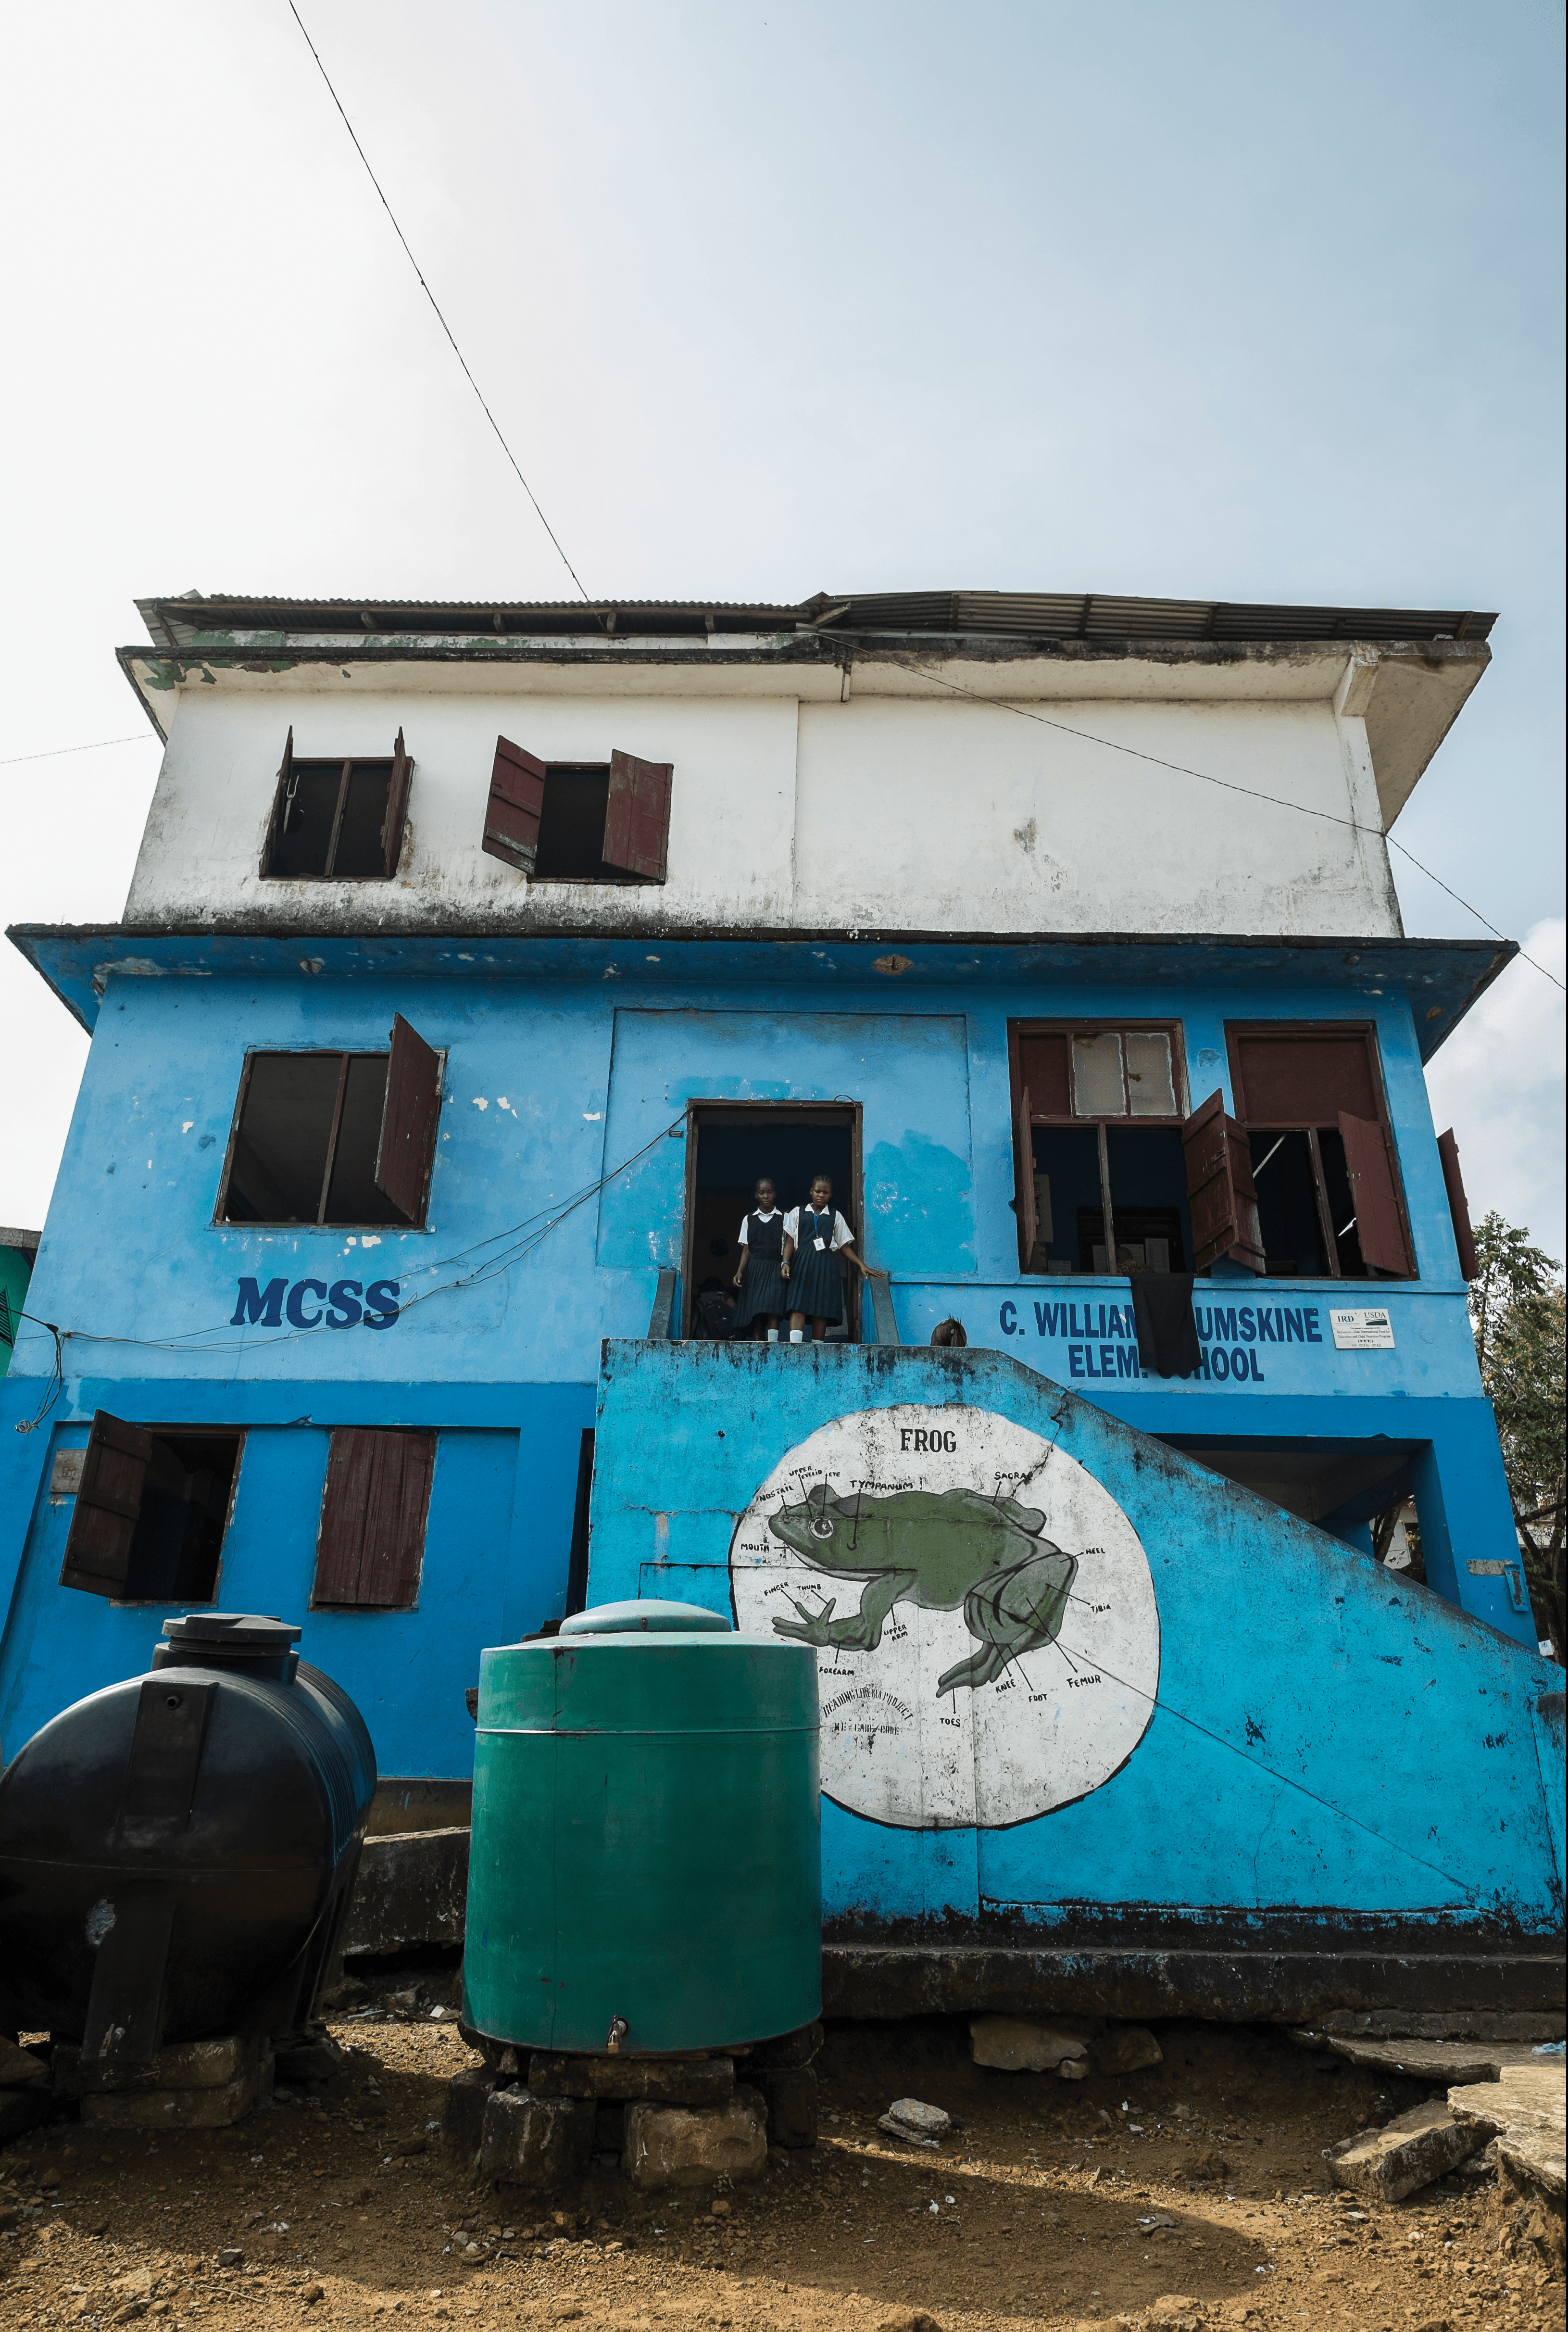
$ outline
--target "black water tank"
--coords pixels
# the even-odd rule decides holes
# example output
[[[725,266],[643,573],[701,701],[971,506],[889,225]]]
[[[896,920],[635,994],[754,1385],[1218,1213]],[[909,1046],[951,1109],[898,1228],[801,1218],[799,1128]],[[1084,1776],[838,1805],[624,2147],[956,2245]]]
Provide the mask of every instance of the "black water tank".
[[[291,2032],[308,2016],[339,1941],[377,1778],[373,1745],[359,1712],[333,1681],[298,1659],[299,1628],[253,1614],[198,1613],[167,1621],[150,1673],[90,1695],[43,1726],[0,1776],[0,2025],[81,2040],[90,2054],[140,2060],[166,2044],[215,2034]]]

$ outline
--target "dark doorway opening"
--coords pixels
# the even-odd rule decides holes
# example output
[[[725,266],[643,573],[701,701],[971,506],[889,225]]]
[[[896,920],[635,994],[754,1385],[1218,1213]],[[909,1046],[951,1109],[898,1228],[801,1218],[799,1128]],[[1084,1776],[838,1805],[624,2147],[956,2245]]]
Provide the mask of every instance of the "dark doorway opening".
[[[1166,1435],[1158,1437],[1205,1467],[1272,1502],[1363,1553],[1382,1559],[1389,1546],[1393,1518],[1409,1505],[1413,1517],[1413,1467],[1421,1444],[1385,1438],[1276,1438],[1233,1440],[1198,1435]],[[1377,1525],[1386,1519],[1389,1525],[1379,1546]]]
[[[583,1429],[580,1435],[577,1484],[564,1617],[571,1617],[586,1609],[589,1563],[589,1520],[595,1442],[595,1429]]]
[[[861,1113],[858,1103],[782,1103],[746,1104],[693,1104],[689,1112],[683,1315],[684,1334],[693,1333],[698,1299],[715,1291],[730,1296],[741,1252],[737,1233],[751,1205],[755,1182],[765,1173],[774,1180],[779,1208],[785,1213],[806,1202],[813,1175],[823,1171],[832,1180],[835,1204],[853,1233],[861,1254]],[[842,1322],[827,1332],[831,1340],[860,1341],[861,1294],[858,1276],[846,1266]]]

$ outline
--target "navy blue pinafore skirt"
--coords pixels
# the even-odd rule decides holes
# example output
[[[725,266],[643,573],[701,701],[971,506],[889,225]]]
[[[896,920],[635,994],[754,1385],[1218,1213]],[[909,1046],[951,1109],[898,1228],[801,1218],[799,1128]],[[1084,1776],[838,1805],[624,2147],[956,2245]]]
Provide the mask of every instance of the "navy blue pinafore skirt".
[[[792,1259],[788,1298],[789,1311],[802,1314],[809,1320],[820,1317],[829,1325],[841,1320],[843,1279],[838,1260],[831,1247],[836,1210],[832,1206],[819,1214],[805,1205],[799,1210],[796,1257]],[[818,1237],[824,1241],[823,1252],[817,1252],[814,1242]]]
[[[776,1210],[770,1220],[764,1220],[753,1211],[747,1218],[747,1262],[734,1318],[734,1330],[739,1331],[760,1316],[779,1317],[789,1309],[788,1292],[780,1273],[783,1237],[783,1214]]]

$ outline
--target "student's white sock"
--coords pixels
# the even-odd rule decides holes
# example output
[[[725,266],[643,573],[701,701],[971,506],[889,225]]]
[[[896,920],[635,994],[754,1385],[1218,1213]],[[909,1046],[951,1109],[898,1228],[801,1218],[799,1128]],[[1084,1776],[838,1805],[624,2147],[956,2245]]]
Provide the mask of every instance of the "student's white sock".
[[[798,1344],[803,1343],[803,1332],[798,1330],[790,1330],[789,1340],[792,1344]]]
[[[776,1344],[779,1341],[779,1332],[776,1328],[766,1331],[767,1343]]]

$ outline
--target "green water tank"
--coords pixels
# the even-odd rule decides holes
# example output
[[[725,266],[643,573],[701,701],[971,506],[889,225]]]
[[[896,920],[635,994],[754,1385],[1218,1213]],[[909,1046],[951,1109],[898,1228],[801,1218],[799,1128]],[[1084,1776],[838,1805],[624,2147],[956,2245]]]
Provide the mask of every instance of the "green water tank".
[[[733,1630],[726,1618],[692,1605],[638,1601],[601,1606],[564,1621],[558,1637],[486,1650],[482,1657],[464,1977],[466,2021],[483,2034],[523,2047],[573,2051],[677,2052],[741,2044],[795,2031],[821,2012],[817,1665],[809,1648]]]

